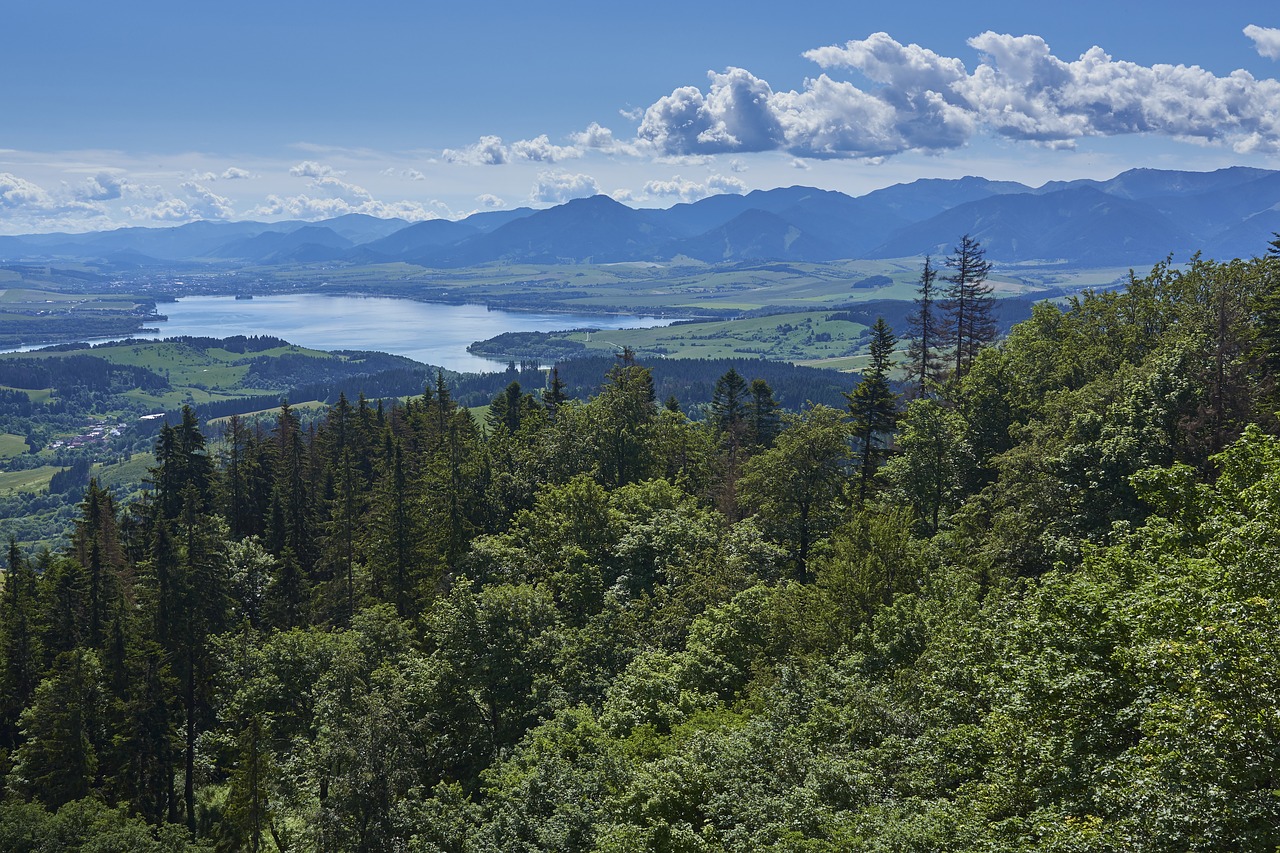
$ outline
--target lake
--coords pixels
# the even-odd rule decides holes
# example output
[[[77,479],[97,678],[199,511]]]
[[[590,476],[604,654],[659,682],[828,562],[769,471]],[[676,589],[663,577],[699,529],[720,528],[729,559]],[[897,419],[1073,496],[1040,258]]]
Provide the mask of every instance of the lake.
[[[475,304],[451,305],[390,298],[297,294],[254,297],[250,300],[237,300],[233,297],[190,296],[156,306],[169,320],[155,324],[159,334],[139,337],[272,335],[299,345],[322,350],[348,349],[384,351],[460,372],[483,372],[501,370],[505,364],[471,355],[465,349],[470,343],[512,331],[548,331],[585,327],[605,329],[635,328],[668,325],[672,319],[630,315],[597,315],[502,311]]]

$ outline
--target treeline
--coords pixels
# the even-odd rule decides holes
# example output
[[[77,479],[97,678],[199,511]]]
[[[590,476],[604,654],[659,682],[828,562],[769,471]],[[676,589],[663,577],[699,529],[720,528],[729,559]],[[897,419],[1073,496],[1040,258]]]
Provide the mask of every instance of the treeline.
[[[59,390],[82,388],[92,391],[117,392],[138,388],[149,391],[162,391],[170,388],[166,377],[144,367],[115,364],[99,357],[87,355],[68,355],[56,357],[20,357],[0,359],[0,384],[25,389],[38,389],[53,388]]]
[[[673,396],[686,411],[696,415],[699,407],[710,402],[714,395],[717,378],[732,369],[744,376],[762,379],[775,390],[778,402],[787,408],[798,410],[808,402],[844,407],[844,395],[858,376],[835,371],[759,359],[654,359],[647,364],[654,382],[657,398],[664,401]],[[570,396],[585,400],[598,390],[599,379],[609,368],[613,356],[600,356],[559,362],[557,368]]]
[[[653,373],[624,352],[588,401],[569,400],[560,366],[540,394],[510,382],[479,425],[441,382],[401,405],[342,398],[311,428],[284,406],[271,429],[232,421],[210,441],[191,412],[159,435],[151,496],[128,507],[91,482],[66,553],[10,553],[0,603],[0,738],[5,798],[0,804],[0,849],[509,851],[513,850],[1100,851],[1275,850],[1280,838],[1274,767],[1280,766],[1280,515],[1280,397],[1280,253],[1252,260],[1156,268],[1121,292],[1085,293],[1061,310],[1045,304],[998,345],[983,341],[981,266],[938,270],[975,288],[958,296],[941,279],[935,316],[923,281],[915,316],[938,330],[901,329],[920,372],[903,398],[888,384],[899,336],[886,321],[873,324],[871,364],[839,408],[819,404],[781,415],[770,383],[732,368],[718,378],[705,419],[695,422],[658,395]]]
[[[243,387],[284,390],[346,381],[356,377],[368,378],[370,382],[394,382],[394,377],[421,373],[424,377],[429,369],[407,358],[381,353],[349,353],[347,358],[318,357],[303,353],[284,353],[276,355],[255,357],[248,362],[248,371],[239,384]],[[423,383],[419,382],[413,389],[389,393],[407,394],[419,391]],[[385,392],[370,387],[363,389],[369,395],[380,395]]]

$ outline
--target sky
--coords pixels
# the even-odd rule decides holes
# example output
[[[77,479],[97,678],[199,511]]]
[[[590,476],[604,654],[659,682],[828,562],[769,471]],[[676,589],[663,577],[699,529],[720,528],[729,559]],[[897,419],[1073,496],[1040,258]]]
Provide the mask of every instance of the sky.
[[[859,195],[894,183],[972,175],[1038,185],[1050,180],[1101,179],[1138,167],[1202,171],[1241,165],[1280,170],[1280,6],[1272,2],[1001,2],[964,4],[831,2],[580,2],[444,4],[413,0],[259,0],[193,4],[136,0],[11,0],[4,10],[5,47],[0,52],[0,234],[170,226],[198,220],[316,220],[351,212],[418,220],[525,206],[540,208],[600,192],[636,207],[665,207],[715,194],[804,184]]]

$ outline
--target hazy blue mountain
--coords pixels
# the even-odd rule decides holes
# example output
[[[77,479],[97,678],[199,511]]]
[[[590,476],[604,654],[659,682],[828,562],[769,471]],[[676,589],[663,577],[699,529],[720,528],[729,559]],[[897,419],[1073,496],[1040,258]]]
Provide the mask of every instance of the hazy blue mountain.
[[[651,257],[655,248],[673,236],[668,230],[650,222],[644,213],[628,207],[603,194],[588,198],[578,199],[510,222],[489,233],[469,238],[457,244],[427,254],[414,261],[427,266],[460,267],[501,261],[533,263],[586,262],[606,263]]]
[[[859,257],[888,238],[900,228],[908,225],[910,221],[901,217],[891,208],[879,201],[865,197],[853,198],[837,192],[814,191],[795,204],[778,212],[779,216],[798,227],[806,234],[831,246],[837,253],[834,257]]]
[[[512,221],[526,217],[536,212],[533,208],[522,207],[508,210],[486,211],[473,214],[461,220],[480,232],[485,233],[492,231]]]
[[[1047,183],[1034,191],[1042,194],[1080,187],[1092,187],[1108,194],[1135,200],[1142,200],[1174,196],[1191,196],[1228,190],[1277,173],[1250,167],[1229,167],[1210,172],[1194,172],[1143,168],[1128,170],[1108,180],[1098,181],[1084,179],[1068,182],[1056,181]]]
[[[1280,231],[1280,209],[1274,208],[1253,215],[1216,235],[1214,239],[1203,246],[1203,257],[1217,259],[1246,258],[1265,254],[1270,243]]]
[[[1031,192],[1031,188],[1020,183],[1004,181],[992,181],[981,177],[968,176],[958,179],[921,179],[905,184],[900,184],[871,192],[858,198],[877,203],[906,222],[919,222],[962,204],[999,195]]]
[[[807,233],[789,221],[773,213],[751,208],[723,225],[698,236],[676,240],[662,246],[661,255],[667,257],[682,255],[711,263],[753,260],[768,260],[818,261],[831,260],[841,256],[840,250],[828,243]]]
[[[20,259],[29,255],[32,251],[32,246],[21,238],[12,236],[0,236],[0,258],[9,259]]]
[[[406,220],[397,218],[381,218],[366,214],[352,213],[312,223],[302,223],[327,228],[354,244],[363,244],[386,237],[401,230],[410,224]]]
[[[1260,176],[1250,181],[1227,185],[1188,195],[1172,195],[1148,199],[1147,203],[1169,216],[1186,228],[1208,253],[1208,246],[1217,243],[1218,237],[1258,214],[1275,209],[1280,202],[1280,172],[1263,172]]]
[[[868,255],[877,258],[906,257],[929,253],[941,258],[950,252],[961,235],[968,234],[981,241],[991,261],[1057,260],[1085,265],[1152,264],[1171,252],[1178,253],[1190,244],[1190,235],[1167,217],[1143,203],[1109,195],[1091,187],[1079,187],[1043,195],[1029,193],[995,196],[957,206],[923,222],[904,228]]]
[[[545,210],[518,209],[480,212],[460,221],[437,220],[412,224],[354,213],[318,222],[198,222],[170,228],[129,228],[84,234],[51,233],[0,238],[0,259],[73,260],[134,266],[210,262],[294,263],[337,260],[358,264],[403,261],[429,266],[454,267],[500,262],[601,262],[669,259],[678,254],[737,262],[755,259],[805,260],[945,254],[966,231],[982,240],[993,260],[1056,260],[1073,264],[1148,264],[1171,253],[1180,258],[1202,249],[1206,257],[1231,257],[1263,251],[1280,206],[1280,172],[1238,167],[1203,173],[1147,169],[1129,170],[1110,179],[1049,182],[1038,188],[981,178],[923,179],[878,190],[860,197],[799,186],[715,196],[665,209],[634,210],[603,196],[576,200]]]
[[[211,250],[234,240],[252,237],[269,230],[271,226],[254,222],[219,222],[199,221],[171,228],[127,228],[85,236],[85,240],[76,240],[95,256],[103,256],[110,253],[130,251],[164,260],[183,260],[208,256]]]
[[[328,227],[313,225],[286,232],[270,231],[225,244],[210,252],[208,256],[213,258],[246,260],[257,263],[311,262],[336,259],[352,246],[352,241],[338,234]],[[305,247],[306,251],[298,252]]]
[[[365,243],[349,253],[353,258],[357,256],[371,259],[402,260],[412,257],[419,257],[439,247],[453,244],[481,233],[467,221],[437,219],[414,223],[380,239]]]

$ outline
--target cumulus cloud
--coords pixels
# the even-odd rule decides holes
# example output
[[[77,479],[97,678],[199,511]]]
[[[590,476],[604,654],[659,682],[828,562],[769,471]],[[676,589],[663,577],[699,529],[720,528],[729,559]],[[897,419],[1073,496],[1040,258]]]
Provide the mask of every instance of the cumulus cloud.
[[[538,162],[554,163],[567,159],[574,159],[582,156],[581,150],[571,146],[557,146],[551,143],[547,135],[543,134],[533,139],[516,141],[510,146],[511,156],[515,159],[520,159]]]
[[[491,135],[481,136],[477,142],[460,149],[443,149],[442,158],[447,162],[474,165],[499,165],[509,162],[510,154],[500,137]]]
[[[290,168],[289,172],[293,177],[321,178],[344,175],[345,172],[334,170],[331,166],[308,160],[297,164]]]
[[[210,189],[195,181],[189,181],[181,184],[181,188],[187,193],[190,204],[188,206],[195,216],[202,219],[229,220],[235,218],[235,212],[229,199],[215,193]]]
[[[446,162],[470,165],[501,165],[516,161],[526,161],[552,163],[583,156],[583,150],[575,145],[559,146],[552,143],[547,135],[543,134],[532,139],[518,140],[508,145],[500,137],[491,135],[482,136],[477,142],[460,149],[445,149],[441,155]]]
[[[223,180],[239,180],[248,179],[252,177],[251,173],[247,170],[236,167],[229,167],[223,171],[219,177]]]
[[[913,44],[903,45],[885,33],[808,51],[804,55],[824,70],[798,90],[776,91],[768,82],[739,67],[710,73],[707,88],[684,85],[645,109],[636,137],[658,155],[685,157],[733,152],[784,151],[803,158],[881,158],[908,151],[938,152],[960,147],[981,131],[1053,146],[1069,146],[1083,137],[1146,133],[1230,146],[1241,152],[1280,152],[1280,81],[1255,78],[1242,69],[1222,78],[1197,66],[1143,65],[1114,59],[1096,46],[1071,62],[1057,58],[1043,38],[984,32],[968,41],[980,56],[971,72],[962,61]],[[1252,26],[1245,31],[1264,54],[1274,48],[1280,56],[1280,31]],[[845,69],[858,72],[874,85],[866,90],[838,77]]]
[[[201,217],[183,200],[176,198],[168,198],[151,205],[138,205],[128,206],[122,209],[131,218],[137,220],[148,220],[167,223],[191,221]]]
[[[73,193],[76,198],[87,201],[107,201],[121,198],[127,185],[127,181],[115,174],[105,171],[85,180],[83,184],[74,188]]]
[[[680,198],[683,202],[693,202],[712,195],[728,193],[743,193],[746,189],[745,183],[739,179],[716,174],[711,176],[704,182],[699,182],[682,178],[678,175],[669,180],[661,181],[651,181],[645,184],[643,191],[648,196],[671,196]]]
[[[486,193],[476,197],[476,201],[483,207],[487,209],[500,209],[506,206],[505,200],[495,195]]]
[[[556,204],[563,203],[572,199],[592,196],[600,193],[598,185],[593,177],[583,174],[574,174],[563,172],[542,171],[538,173],[537,180],[531,192],[532,201]]]
[[[353,213],[358,213],[384,218],[399,218],[411,221],[442,218],[441,214],[417,202],[407,201],[386,201],[375,198],[366,188],[342,180],[332,175],[325,175],[312,180],[309,186],[313,192],[289,196],[271,194],[262,202],[247,212],[248,219],[284,217],[313,221]]]
[[[12,209],[29,207],[46,208],[53,206],[52,196],[43,188],[11,173],[0,173],[0,207]]]
[[[1260,55],[1268,58],[1280,60],[1280,29],[1262,27],[1251,24],[1244,28],[1243,33],[1254,42],[1255,48]]]

